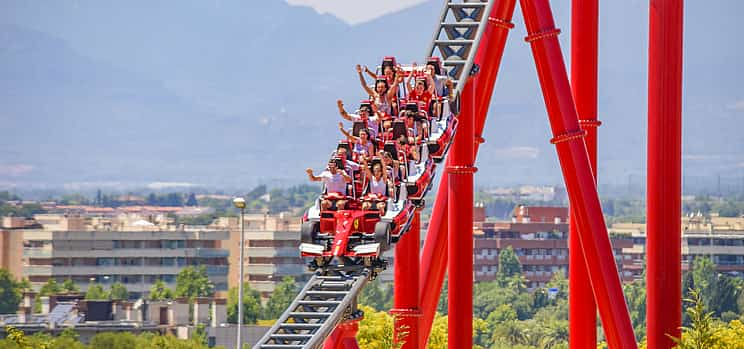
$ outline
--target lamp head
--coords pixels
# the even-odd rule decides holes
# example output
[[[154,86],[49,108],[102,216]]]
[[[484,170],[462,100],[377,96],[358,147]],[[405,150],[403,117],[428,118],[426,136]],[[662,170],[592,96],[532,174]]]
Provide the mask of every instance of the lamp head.
[[[240,197],[237,197],[233,199],[233,203],[236,208],[243,209],[246,207],[246,203],[245,199]]]

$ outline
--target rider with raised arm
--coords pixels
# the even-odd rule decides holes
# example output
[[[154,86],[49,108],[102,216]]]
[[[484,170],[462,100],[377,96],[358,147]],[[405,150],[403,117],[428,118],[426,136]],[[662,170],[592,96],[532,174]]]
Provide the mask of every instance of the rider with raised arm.
[[[381,65],[382,73],[383,74],[382,78],[386,79],[389,85],[393,85],[398,79],[399,73],[401,73],[395,63],[395,59],[391,57],[385,57]],[[371,78],[376,80],[381,77],[376,74],[365,66],[364,70]]]
[[[438,111],[437,102],[435,98],[436,94],[433,78],[427,74],[418,77],[418,71],[416,67],[415,61],[412,65],[412,71],[405,84],[407,91],[409,101],[422,101],[432,116],[439,116],[436,114],[432,114],[431,111]],[[411,84],[411,81],[415,79],[415,85]]]
[[[370,138],[368,129],[363,129],[359,130],[359,136],[355,136],[344,129],[342,121],[338,124],[340,132],[345,135],[353,145],[352,150],[353,155],[358,159],[363,159],[368,158],[374,154],[374,145]]]
[[[391,191],[390,182],[387,171],[383,171],[383,166],[381,162],[377,162],[372,165],[372,169],[368,166],[367,161],[363,159],[362,163],[362,167],[369,179],[368,184],[368,189],[367,193],[363,199],[362,208],[363,210],[367,210],[371,209],[374,203],[375,208],[379,210],[382,217],[385,213],[387,203],[385,201]]]
[[[435,89],[436,95],[440,97],[448,96],[448,92],[452,92],[453,83],[451,79],[447,76],[443,74],[442,75],[441,66],[438,59],[434,58],[430,58],[427,62],[424,72],[433,82]]]
[[[372,112],[376,108],[369,104],[363,102],[358,111],[358,114],[349,114],[344,108],[343,100],[337,100],[337,105],[339,113],[343,119],[353,122],[362,121],[369,130],[371,138],[376,139],[379,128],[380,117]]]
[[[394,83],[391,87],[387,80],[384,78],[377,78],[374,85],[374,89],[368,86],[362,72],[361,66],[357,64],[356,69],[361,85],[372,101],[380,111],[388,115],[393,115],[395,98],[398,90],[398,85]]]
[[[352,181],[352,178],[342,169],[338,168],[339,159],[331,159],[328,164],[328,168],[317,176],[314,175],[312,168],[307,168],[306,171],[309,179],[314,182],[322,181],[324,184],[326,189],[326,193],[321,202],[321,210],[326,210],[330,209],[335,205],[336,209],[341,210],[345,209],[346,201],[347,189],[346,185]]]

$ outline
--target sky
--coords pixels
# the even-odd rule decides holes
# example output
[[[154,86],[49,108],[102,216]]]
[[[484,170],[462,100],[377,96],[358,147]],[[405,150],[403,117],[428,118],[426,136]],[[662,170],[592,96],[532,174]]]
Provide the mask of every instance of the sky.
[[[314,9],[321,14],[331,14],[348,23],[353,25],[363,23],[374,19],[386,14],[402,10],[427,1],[428,0],[323,0],[285,0],[291,5],[299,5],[308,6]]]

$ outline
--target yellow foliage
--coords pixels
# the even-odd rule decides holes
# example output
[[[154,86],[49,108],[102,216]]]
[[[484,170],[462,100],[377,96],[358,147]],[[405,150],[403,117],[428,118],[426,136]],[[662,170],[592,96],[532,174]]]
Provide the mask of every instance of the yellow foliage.
[[[718,329],[715,334],[718,344],[715,349],[740,349],[744,348],[744,324],[738,320],[733,320],[728,325],[718,324]]]
[[[360,322],[359,331],[357,335],[357,342],[361,348],[370,349],[388,349],[396,347],[392,344],[393,334],[393,317],[385,312],[378,312],[370,307],[360,305],[359,308],[364,311],[364,319]],[[447,349],[447,317],[438,313],[435,317],[427,348],[430,349]],[[477,331],[483,326],[478,322],[474,322],[474,330]]]
[[[357,340],[361,348],[372,349],[388,349],[391,347],[393,332],[393,317],[385,312],[378,312],[370,307],[360,305],[359,307],[364,313],[364,319],[360,322],[359,331],[357,335]]]
[[[273,326],[276,321],[275,319],[269,319],[267,320],[257,320],[256,325],[259,326],[264,326],[268,327]]]

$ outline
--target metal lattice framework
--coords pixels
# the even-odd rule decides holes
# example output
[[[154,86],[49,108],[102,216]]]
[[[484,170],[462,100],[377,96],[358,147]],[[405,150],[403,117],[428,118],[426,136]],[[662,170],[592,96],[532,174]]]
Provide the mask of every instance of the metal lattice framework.
[[[450,0],[445,3],[440,16],[440,20],[431,42],[426,52],[426,57],[441,57],[450,77],[455,81],[455,85],[459,93],[470,74],[462,74],[472,70],[479,44],[485,30],[488,16],[495,1],[460,1]]]
[[[314,349],[320,347],[339,323],[361,315],[356,308],[356,298],[368,280],[368,274],[364,272],[357,276],[328,276],[314,275],[307,283],[292,303],[271,328],[258,342],[253,348],[257,349]]]

